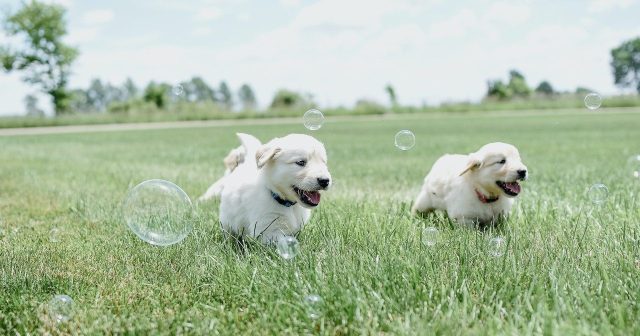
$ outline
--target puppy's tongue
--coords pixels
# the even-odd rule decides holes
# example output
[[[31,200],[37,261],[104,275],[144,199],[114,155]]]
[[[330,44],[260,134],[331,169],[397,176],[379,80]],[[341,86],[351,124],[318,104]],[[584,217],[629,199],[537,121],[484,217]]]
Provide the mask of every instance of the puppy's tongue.
[[[516,182],[505,182],[504,184],[505,188],[509,189],[512,192],[516,194],[520,193],[521,189],[520,185]]]
[[[306,196],[307,200],[311,203],[315,205],[318,205],[320,202],[321,195],[319,192],[315,191],[303,191],[304,196]]]

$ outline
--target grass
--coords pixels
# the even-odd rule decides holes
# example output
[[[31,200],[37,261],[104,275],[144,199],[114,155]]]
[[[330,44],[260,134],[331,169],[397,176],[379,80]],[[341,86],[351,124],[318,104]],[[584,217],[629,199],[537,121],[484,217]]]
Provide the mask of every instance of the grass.
[[[222,172],[221,160],[229,148],[237,145],[233,132],[250,132],[262,139],[305,130],[298,124],[10,137],[0,139],[0,334],[265,334],[408,334],[599,334],[632,335],[640,333],[639,305],[640,241],[640,181],[633,180],[627,158],[640,153],[638,123],[640,110],[608,113],[461,115],[446,116],[412,115],[377,120],[328,122],[314,135],[326,143],[334,185],[299,237],[301,253],[291,261],[282,260],[273,248],[251,243],[243,250],[220,234],[216,202],[201,205],[193,232],[180,244],[160,249],[140,241],[123,223],[118,209],[128,189],[144,179],[159,178],[174,181],[193,197],[199,196]],[[532,174],[505,227],[484,232],[456,227],[440,215],[422,219],[408,216],[409,207],[428,168],[442,152],[474,152],[481,144],[499,139],[517,145]],[[46,314],[46,303],[56,294],[67,294],[75,300],[75,314],[69,322],[56,325]],[[404,153],[393,147],[393,135],[404,127],[413,130],[418,141],[413,149]],[[602,206],[592,206],[585,193],[589,186],[600,182],[607,185],[611,194]],[[303,299],[312,293],[323,297],[322,317],[311,321]],[[421,244],[421,229],[431,226],[439,228],[439,242],[431,248]],[[488,242],[494,236],[504,237],[508,248],[502,257],[490,257]],[[49,242],[50,229],[59,229],[59,243]]]

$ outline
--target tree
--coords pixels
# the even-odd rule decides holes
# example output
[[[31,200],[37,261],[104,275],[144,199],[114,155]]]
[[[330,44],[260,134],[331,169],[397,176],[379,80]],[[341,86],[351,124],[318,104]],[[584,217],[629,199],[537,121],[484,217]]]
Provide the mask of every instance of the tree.
[[[37,106],[38,104],[38,100],[36,96],[34,95],[28,94],[30,95],[25,96],[24,100],[27,113],[27,116],[40,117],[44,116],[44,111],[43,111]]]
[[[251,87],[247,84],[243,84],[240,88],[238,93],[238,97],[243,109],[246,110],[250,110],[255,109],[257,104],[255,95]]]
[[[396,93],[394,88],[391,84],[387,84],[385,88],[385,90],[387,93],[389,97],[390,102],[392,107],[396,107],[398,104]]]
[[[555,94],[555,91],[552,86],[548,81],[543,81],[536,87],[535,91],[536,93],[541,94],[546,96],[550,96]]]
[[[41,91],[51,96],[55,113],[60,114],[67,112],[70,97],[66,88],[71,65],[78,55],[78,50],[63,43],[62,38],[67,33],[65,15],[65,9],[58,5],[42,3],[34,0],[23,4],[22,8],[5,19],[4,26],[7,35],[11,37],[22,37],[24,43],[15,51],[9,46],[0,47],[0,58],[2,65],[7,72],[15,71],[24,72],[23,80],[27,83],[39,86]]]
[[[191,79],[189,85],[191,89],[193,97],[193,101],[200,102],[204,102],[209,101],[216,102],[217,100],[216,94],[214,90],[200,77],[196,76]]]
[[[225,109],[232,109],[233,105],[233,99],[232,94],[229,87],[225,81],[222,81],[219,85],[218,94],[219,98],[218,99]]]
[[[309,99],[300,93],[285,89],[280,89],[275,94],[271,104],[271,108],[304,108],[312,106],[313,102]]]
[[[121,90],[123,96],[123,100],[129,100],[134,99],[138,96],[139,90],[131,78],[127,78],[123,84]]]
[[[521,73],[516,70],[511,70],[509,74],[509,81],[508,86],[514,96],[522,97],[526,97],[531,94],[531,90],[527,84],[525,78]]]
[[[162,109],[167,106],[168,100],[168,94],[171,89],[170,85],[164,83],[158,84],[152,81],[148,85],[145,89],[143,96],[143,100],[155,104],[157,108]]]
[[[501,100],[506,100],[512,98],[512,92],[509,86],[505,84],[501,80],[489,80],[487,83],[487,97],[491,98],[495,98]]]
[[[612,60],[611,65],[614,77],[614,83],[621,88],[634,87],[637,92],[640,93],[640,37],[627,41],[611,51]]]

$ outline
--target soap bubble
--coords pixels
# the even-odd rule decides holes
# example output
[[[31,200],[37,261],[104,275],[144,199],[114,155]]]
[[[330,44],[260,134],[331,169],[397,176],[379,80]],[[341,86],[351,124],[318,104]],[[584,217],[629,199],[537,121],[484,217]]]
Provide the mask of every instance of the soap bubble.
[[[307,314],[311,319],[317,319],[322,315],[322,311],[323,301],[321,297],[317,295],[313,294],[315,295],[309,295],[305,297],[305,303]]]
[[[130,190],[123,204],[123,216],[130,229],[141,239],[153,245],[166,246],[180,242],[191,232],[193,225],[193,209],[191,201],[186,193],[179,187],[171,182],[158,179],[153,179],[141,183]]]
[[[184,92],[184,89],[182,85],[178,84],[172,88],[172,91],[173,95],[177,96],[181,96]]]
[[[290,260],[294,258],[298,254],[299,250],[299,246],[298,242],[296,238],[292,236],[284,236],[279,239],[277,243],[277,250],[280,256],[286,260]]]
[[[603,184],[599,183],[593,185],[589,188],[588,193],[589,198],[594,204],[599,205],[604,203],[608,197],[609,191],[607,187]]]
[[[74,307],[74,302],[70,296],[66,295],[56,295],[48,302],[48,312],[52,319],[59,323],[66,322],[72,318]]]
[[[407,130],[400,130],[395,136],[395,145],[398,149],[406,151],[407,150],[411,149],[415,144],[415,136],[411,131]]]
[[[602,100],[601,96],[597,93],[590,93],[585,96],[584,101],[585,106],[589,109],[592,110],[598,109],[601,105],[602,104]]]
[[[438,230],[434,227],[426,227],[422,232],[422,241],[425,246],[433,246],[437,243],[438,237]]]
[[[60,229],[56,228],[52,228],[49,233],[49,241],[53,243],[56,243],[60,241],[60,237],[61,233]]]
[[[633,155],[629,160],[629,166],[631,170],[631,176],[635,178],[636,179],[640,179],[640,155]]]
[[[303,117],[304,125],[307,129],[312,130],[317,130],[321,128],[323,124],[324,120],[324,116],[323,116],[322,112],[316,109],[311,109],[307,111],[306,111]]]
[[[506,241],[501,237],[495,237],[489,240],[489,254],[494,257],[501,257],[506,251]]]

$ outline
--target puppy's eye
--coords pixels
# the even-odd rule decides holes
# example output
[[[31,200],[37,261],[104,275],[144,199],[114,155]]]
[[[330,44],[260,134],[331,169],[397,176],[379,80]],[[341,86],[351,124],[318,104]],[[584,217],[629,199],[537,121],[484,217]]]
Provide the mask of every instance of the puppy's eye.
[[[506,163],[506,159],[502,159],[502,160],[496,163],[500,164],[505,164]]]
[[[295,162],[298,166],[305,167],[307,162],[306,160],[302,160]]]

